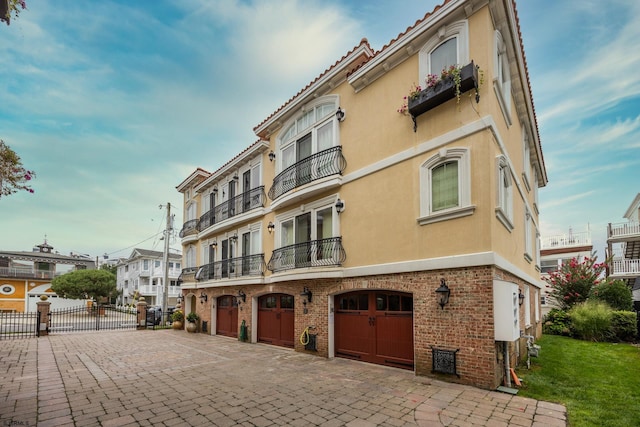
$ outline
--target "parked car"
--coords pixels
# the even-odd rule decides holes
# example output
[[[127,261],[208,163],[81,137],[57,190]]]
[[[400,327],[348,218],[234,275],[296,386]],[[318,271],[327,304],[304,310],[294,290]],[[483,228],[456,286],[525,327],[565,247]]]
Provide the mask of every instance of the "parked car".
[[[160,324],[162,319],[162,308],[160,307],[153,306],[147,308],[147,324],[152,324],[156,326]]]

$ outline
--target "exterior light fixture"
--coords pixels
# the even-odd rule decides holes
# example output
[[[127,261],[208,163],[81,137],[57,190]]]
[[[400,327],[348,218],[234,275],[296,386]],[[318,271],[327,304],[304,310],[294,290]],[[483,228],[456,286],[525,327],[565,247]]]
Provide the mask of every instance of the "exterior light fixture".
[[[272,162],[275,158],[276,156],[274,152],[272,151],[270,151],[270,153],[268,155],[270,161]]]
[[[309,289],[309,288],[305,286],[303,289],[303,291],[300,295],[304,297],[306,297],[306,301],[304,302],[305,306],[307,301],[308,302],[311,303],[312,299],[312,293]]]
[[[339,107],[338,108],[335,114],[338,121],[340,122],[344,121],[345,116],[346,112]]]
[[[438,302],[441,307],[442,311],[443,310],[445,305],[448,304],[450,295],[450,290],[446,283],[444,278],[440,278],[442,279],[440,280],[441,284],[439,288],[435,291],[438,296],[439,301]]]
[[[203,291],[202,291],[199,297],[202,305],[203,304],[206,302],[207,302],[208,298],[207,294]]]
[[[215,248],[216,246],[217,248],[217,242],[215,239],[211,244],[210,246]]]
[[[520,307],[524,302],[525,298],[525,296],[519,289],[518,294],[518,301]]]
[[[242,300],[243,303],[246,302],[246,294],[241,290],[239,290],[238,293],[238,298]]]
[[[273,222],[269,222],[268,226],[267,227],[268,232],[271,234],[275,228],[275,224],[274,226]]]
[[[338,198],[335,204],[335,207],[338,214],[339,214],[344,211],[345,206],[344,202],[340,199]]]
[[[238,173],[236,172],[233,177],[234,182],[235,181],[238,181],[239,179]]]
[[[176,301],[177,301],[177,304],[181,304],[183,300],[182,294],[179,294]]]
[[[218,193],[218,188],[216,187],[214,187],[212,191],[215,195],[216,194]]]
[[[235,232],[234,235],[229,237],[229,240],[236,241],[237,241],[238,237],[237,232]]]

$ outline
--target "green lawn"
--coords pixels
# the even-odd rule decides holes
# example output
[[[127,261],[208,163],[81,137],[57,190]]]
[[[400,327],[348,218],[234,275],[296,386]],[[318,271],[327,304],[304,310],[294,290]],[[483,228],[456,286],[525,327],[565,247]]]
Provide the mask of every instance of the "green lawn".
[[[518,369],[517,374],[523,383],[518,395],[546,401],[561,403],[567,407],[569,424],[573,427],[594,426],[601,427],[640,426],[640,347],[621,343],[598,343],[582,341],[560,336],[545,335],[536,342],[541,346],[540,357],[532,358],[531,369],[527,371],[526,366]]]

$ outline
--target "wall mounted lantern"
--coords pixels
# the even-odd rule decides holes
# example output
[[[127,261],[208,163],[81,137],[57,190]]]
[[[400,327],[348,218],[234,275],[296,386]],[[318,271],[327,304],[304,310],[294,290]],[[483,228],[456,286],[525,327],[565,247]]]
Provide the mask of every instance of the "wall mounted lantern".
[[[238,293],[238,298],[242,300],[243,303],[246,302],[246,294],[241,290],[239,290]]]
[[[268,226],[267,227],[268,232],[271,234],[275,228],[275,224],[274,226],[273,222],[269,222]]]
[[[270,151],[270,153],[268,155],[270,161],[272,162],[275,158],[276,156],[274,152],[272,151]]]
[[[446,283],[444,278],[441,278],[441,284],[439,288],[435,291],[437,293],[439,301],[438,302],[441,307],[442,311],[443,310],[445,305],[449,302],[450,292],[450,290]]]
[[[229,239],[230,240],[234,241],[235,242],[237,241],[238,237],[237,232],[235,232],[234,235],[230,236]]]
[[[235,181],[238,181],[239,179],[238,173],[236,172],[233,177],[234,182]]]
[[[307,301],[308,302],[311,303],[312,299],[312,291],[309,290],[309,288],[305,286],[303,289],[303,291],[300,295],[304,297],[306,297],[306,301],[304,302],[305,306]]]
[[[336,112],[336,117],[339,122],[342,122],[345,118],[345,116],[346,112],[339,107],[338,106],[338,110]]]
[[[342,213],[344,210],[345,206],[344,202],[340,199],[338,198],[335,204],[335,207],[338,214]]]
[[[525,296],[519,289],[518,294],[518,301],[520,307],[524,302],[525,298]]]
[[[208,298],[207,293],[206,295],[204,291],[202,291],[199,297],[202,305],[203,304],[206,302],[207,302]]]
[[[183,300],[182,294],[179,294],[176,301],[178,303],[176,304],[181,304]]]
[[[218,193],[218,188],[216,187],[214,187],[212,191],[215,195],[216,194]]]
[[[211,244],[210,246],[214,248],[218,247],[217,246],[217,242],[215,239]]]

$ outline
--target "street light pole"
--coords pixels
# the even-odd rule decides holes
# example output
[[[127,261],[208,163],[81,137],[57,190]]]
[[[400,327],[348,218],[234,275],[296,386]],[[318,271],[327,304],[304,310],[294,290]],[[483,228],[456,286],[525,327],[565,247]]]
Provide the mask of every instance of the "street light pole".
[[[162,308],[162,312],[164,316],[166,316],[168,304],[168,297],[169,285],[168,281],[169,271],[169,266],[168,262],[169,258],[169,245],[171,225],[171,207],[170,203],[167,203],[167,217],[166,228],[164,232],[164,241],[163,265],[164,269],[163,280],[163,289]]]

